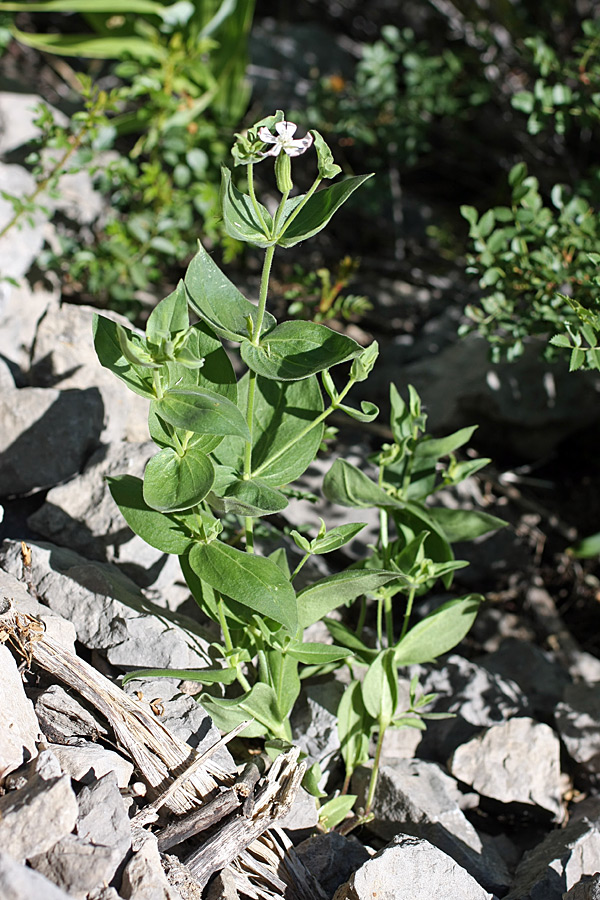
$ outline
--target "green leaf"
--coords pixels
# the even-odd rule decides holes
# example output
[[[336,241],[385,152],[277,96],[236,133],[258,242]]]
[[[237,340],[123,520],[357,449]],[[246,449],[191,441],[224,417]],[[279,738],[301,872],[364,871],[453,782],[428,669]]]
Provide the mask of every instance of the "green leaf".
[[[573,348],[570,359],[569,371],[574,371],[578,370],[582,366],[585,361],[585,351],[579,348]]]
[[[337,724],[341,747],[341,754],[345,764],[347,774],[351,774],[358,766],[367,762],[369,758],[369,740],[374,721],[365,708],[362,695],[361,684],[357,681],[353,681],[345,691],[341,698],[337,712]]]
[[[244,517],[248,516],[252,517],[273,514],[281,511],[287,507],[288,501],[284,494],[269,485],[259,478],[255,478],[247,480],[236,476],[221,490],[211,492],[207,499],[211,507],[220,513],[232,513]]]
[[[208,583],[202,580],[189,563],[189,554],[183,554],[179,559],[183,575],[195,601],[204,615],[218,623],[220,619],[219,612],[224,613],[230,628],[246,628],[252,620],[252,611],[228,597],[220,597]]]
[[[249,738],[262,737],[271,732],[276,722],[276,702],[274,702],[274,693],[270,687],[259,682],[250,691],[238,698],[226,699],[203,693],[200,697],[201,706],[210,716],[214,723],[221,731],[226,732],[233,730],[236,726],[249,719],[253,720],[242,733],[244,737]],[[269,724],[265,724],[261,719],[268,719]],[[270,692],[266,696],[264,689]],[[254,690],[254,697],[250,696]]]
[[[260,479],[261,483],[277,486],[288,484],[301,476],[314,459],[322,440],[324,425],[321,423],[305,431],[323,411],[323,402],[317,378],[313,375],[301,382],[280,383],[258,376],[255,383],[252,436],[252,476]],[[215,455],[224,464],[243,471],[245,444],[240,438],[226,437]],[[246,408],[249,379],[247,374],[239,382],[239,407]]]
[[[171,448],[165,448],[149,460],[144,473],[143,496],[146,503],[151,507],[162,512],[174,512],[189,509],[202,501],[212,487],[215,475],[212,463],[202,450],[190,447],[181,455]]]
[[[252,321],[252,329],[256,328],[258,313],[257,307],[244,297],[241,293],[219,268],[200,244],[198,251],[190,263],[185,276],[185,286],[188,293],[188,301],[192,309],[221,337],[237,342],[250,339],[252,335],[249,331],[248,323]],[[273,329],[276,324],[275,318],[266,311],[260,333]]]
[[[374,421],[379,414],[379,409],[373,402],[363,400],[361,403],[361,411],[343,404],[337,404],[335,408],[346,414],[350,417],[360,422],[367,423]]]
[[[153,60],[160,61],[165,58],[166,52],[164,47],[144,39],[133,36],[116,36],[108,37],[79,34],[33,34],[20,31],[13,26],[12,31],[14,37],[22,43],[41,51],[61,56],[74,56],[86,58],[111,59],[127,58],[132,57],[142,60]]]
[[[326,664],[340,660],[352,655],[352,651],[346,648],[310,642],[292,641],[286,648],[285,652],[296,660],[308,665],[317,665]]]
[[[382,570],[366,570],[350,569],[321,579],[298,593],[299,624],[304,628],[313,624],[339,606],[348,603],[363,594],[372,593],[392,579],[398,579],[398,573]]]
[[[470,540],[498,529],[507,525],[506,521],[481,511],[471,510],[450,509],[441,507],[428,507],[428,514],[438,525],[442,530],[450,543],[466,540]]]
[[[396,664],[400,666],[416,664],[433,661],[456,646],[469,631],[476,617],[480,605],[484,598],[478,594],[471,594],[445,603],[416,624],[396,646],[395,651]]]
[[[38,3],[37,2],[0,2],[0,11],[54,12],[63,12],[87,14],[97,13],[122,14],[123,8],[121,0],[46,0]],[[157,15],[162,17],[165,11],[164,3],[153,0],[128,0],[127,13],[135,13],[143,15]]]
[[[513,166],[509,173],[508,180],[509,185],[513,188],[517,187],[523,182],[527,175],[527,165],[523,161]]]
[[[398,675],[394,648],[389,648],[379,653],[367,670],[362,686],[362,699],[367,712],[378,721],[380,727],[387,727],[392,720],[398,703]]]
[[[475,226],[478,220],[478,213],[475,207],[466,205],[462,205],[460,208],[460,213],[467,221],[471,226]]]
[[[311,322],[289,321],[279,325],[263,337],[257,346],[246,342],[241,345],[241,357],[250,369],[267,378],[279,381],[292,381],[304,379],[309,376],[351,359],[362,353],[362,348],[352,339],[333,331],[326,326]]]
[[[358,661],[364,665],[369,665],[377,654],[377,650],[367,647],[355,632],[342,623],[336,620],[325,617],[323,620],[328,630],[336,643],[344,646],[351,650]]]
[[[354,465],[342,459],[337,458],[323,479],[323,494],[330,501],[346,507],[364,508],[377,507],[396,507],[401,505],[391,497],[365,474]]]
[[[566,552],[571,556],[575,558],[592,558],[600,554],[600,532],[595,534],[585,537],[572,546],[568,548]]]
[[[230,668],[220,668],[216,669],[146,669],[129,672],[123,677],[121,684],[123,686],[130,681],[140,678],[161,677],[166,677],[177,678],[183,680],[199,682],[205,684],[212,684],[216,683],[227,684],[232,684],[236,678],[236,673],[234,669]]]
[[[357,795],[345,794],[333,798],[321,806],[318,811],[319,821],[319,825],[325,832],[329,832],[342,822],[351,811],[357,799]]]
[[[143,481],[127,474],[107,479],[110,491],[128,525],[150,545],[166,553],[179,555],[185,553],[190,545],[192,537],[181,523],[171,516],[157,511],[148,506],[143,497]]]
[[[449,454],[467,443],[477,429],[477,426],[469,426],[443,438],[422,438],[417,444],[414,452],[415,458],[421,459],[428,458],[436,459]]]
[[[315,539],[312,543],[310,552],[317,555],[321,554],[325,554],[336,550],[348,543],[366,526],[366,522],[358,522],[333,527],[322,536]]]
[[[369,174],[361,176],[355,176],[316,192],[308,200],[299,212],[295,212],[298,206],[298,197],[288,200],[284,208],[282,219],[281,237],[277,239],[277,244],[284,247],[290,247],[315,235],[325,227],[335,213],[346,201],[357,188],[373,175]],[[286,226],[288,219],[291,223]]]
[[[277,700],[277,707],[279,715],[278,720],[281,724],[286,723],[300,692],[301,686],[298,674],[298,660],[291,655],[283,652],[277,648],[266,652],[267,666],[271,685],[275,692]]]
[[[106,317],[94,313],[93,320],[93,331],[95,351],[102,366],[110,370],[134,392],[152,400],[155,396],[152,373],[147,367],[130,363],[124,356],[119,339],[119,325]]]
[[[290,582],[278,566],[273,561],[244,552],[219,541],[215,541],[209,544],[196,544],[189,552],[189,564],[199,577],[218,591],[250,609],[279,623],[291,634],[295,634],[298,624],[296,596]]]
[[[313,129],[309,132],[313,137],[318,159],[318,168],[319,176],[324,179],[334,179],[342,170],[340,166],[335,164],[332,152],[322,136],[318,131]]]
[[[259,216],[249,195],[241,193],[233,184],[230,170],[226,167],[222,167],[221,192],[221,207],[224,224],[227,234],[237,240],[264,248],[272,245],[274,241],[271,236],[273,221],[267,209],[262,204],[256,203],[260,213]]]
[[[250,436],[246,422],[238,407],[223,395],[200,387],[189,386],[169,388],[160,399],[156,399],[153,405],[156,413],[164,420],[177,427],[202,434],[224,435],[231,434],[238,435],[249,441]]]
[[[187,330],[189,326],[189,318],[186,294],[183,281],[180,281],[175,291],[158,303],[149,316],[146,325],[146,336],[148,340],[157,345],[163,340],[173,340],[176,335]]]

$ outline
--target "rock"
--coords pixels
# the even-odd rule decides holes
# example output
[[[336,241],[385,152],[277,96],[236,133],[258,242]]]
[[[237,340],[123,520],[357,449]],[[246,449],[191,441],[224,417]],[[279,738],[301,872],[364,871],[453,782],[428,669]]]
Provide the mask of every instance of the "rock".
[[[26,493],[35,489],[53,486],[79,472],[86,458],[98,445],[103,424],[104,408],[101,394],[95,386],[84,390],[61,390],[27,387],[0,394],[0,419],[3,425],[0,435],[0,496],[12,496]]]
[[[32,597],[23,581],[0,568],[0,597],[10,597],[16,610],[20,613],[32,616],[42,622],[48,635],[66,649],[74,653],[75,629],[72,623],[62,617],[55,614]],[[18,570],[15,566],[15,571],[19,574]]]
[[[10,854],[16,860],[23,861],[50,850],[57,842],[72,831],[78,815],[78,805],[67,774],[45,780],[39,775],[33,775],[22,789],[9,792],[0,798],[0,846],[3,852]]]
[[[448,712],[453,714],[453,718],[432,722],[422,736],[418,751],[420,758],[433,759],[444,763],[456,748],[478,733],[481,729],[528,713],[530,706],[526,697],[514,681],[502,677],[456,654],[452,654],[433,665],[411,667],[411,675],[418,675],[422,693],[434,693],[438,695],[427,707],[427,712]]]
[[[74,389],[84,390],[93,388],[100,393],[104,410],[105,422],[101,437],[102,444],[122,440],[137,441],[147,441],[149,436],[147,422],[149,407],[147,400],[129,390],[124,383],[98,361],[93,344],[92,323],[93,315],[98,311],[90,307],[63,303],[60,307],[50,307],[46,315],[41,319],[36,332],[30,375],[32,384],[46,388],[59,386],[61,390]],[[124,317],[110,311],[103,311],[103,315],[131,328],[131,323]]]
[[[91,563],[72,551],[42,542],[32,543],[31,577],[42,600],[53,610],[73,622],[80,642],[91,649],[101,650],[112,665],[127,669],[142,667],[186,669],[209,665],[208,643],[202,636],[202,631],[194,621],[153,606],[134,583],[110,564],[97,562]],[[0,549],[0,566],[10,573],[17,575],[21,572],[20,543],[6,540]]]
[[[147,832],[141,831],[137,836],[134,846],[135,852],[125,868],[120,893],[125,900],[182,900],[181,895],[175,888],[170,885],[163,870],[155,836]]]
[[[79,837],[93,844],[108,847],[112,850],[112,870],[105,880],[111,882],[122,865],[131,846],[131,827],[125,804],[120,793],[115,773],[110,772],[79,792],[77,799],[79,809],[76,830]]]
[[[600,900],[600,873],[596,873],[593,877],[584,877],[566,893],[563,896],[562,900]]]
[[[319,821],[319,817],[316,798],[303,788],[301,786],[295,797],[290,810],[285,816],[277,820],[277,827],[282,828],[289,832],[311,832]]]
[[[19,279],[28,272],[33,262],[37,258],[45,240],[45,215],[38,207],[31,216],[20,216],[18,225],[12,226],[0,240],[0,270],[5,278]],[[13,204],[2,196],[3,191],[14,197],[21,198],[31,194],[35,189],[35,181],[30,172],[20,166],[0,163],[0,229],[4,228],[13,218],[15,211]]]
[[[68,744],[74,737],[79,738],[83,737],[95,741],[101,736],[107,735],[106,729],[99,723],[91,712],[59,685],[52,685],[38,695],[35,701],[35,710],[40,727],[49,742],[61,744]]]
[[[51,306],[58,306],[59,296],[57,291],[48,289],[40,284],[31,285],[23,279],[18,285],[3,283],[0,287],[0,355],[18,367],[21,372],[29,371],[31,349],[33,345],[38,322]]]
[[[569,824],[563,829],[553,831],[537,846],[525,854],[517,869],[511,890],[503,900],[562,900],[563,894],[580,881],[583,875],[593,875],[597,870],[600,857],[600,832],[596,826],[584,819]]]
[[[326,683],[306,685],[292,713],[291,723],[294,742],[304,750],[311,759],[319,762],[324,771],[339,751],[340,743],[337,728],[337,708],[345,687],[335,680]]]
[[[32,703],[26,696],[17,664],[9,648],[0,643],[0,709],[2,713],[0,717],[0,784],[10,772],[18,768],[29,759],[37,755],[36,741],[40,738],[39,726]]]
[[[35,108],[41,105],[50,109],[57,123],[63,126],[69,124],[66,116],[44,101],[39,95],[5,91],[1,91],[0,96],[0,154],[4,155],[32,141],[41,136],[41,128],[34,123],[38,115]]]
[[[212,879],[207,888],[206,900],[240,900],[240,896],[236,887],[236,880],[235,875],[229,866],[222,870]]]
[[[354,872],[364,864],[374,853],[355,838],[344,836],[334,831],[324,834],[318,834],[305,840],[296,847],[296,852],[304,864],[321,885],[327,896],[331,897],[339,886],[348,880]]]
[[[455,778],[473,787],[480,795],[506,803],[515,802],[539,807],[552,813],[557,822],[562,819],[560,764],[560,742],[550,727],[527,718],[514,718],[500,725],[493,726],[457,749],[449,762],[449,770]]]
[[[600,773],[600,682],[592,683],[581,682],[569,685],[565,689],[562,701],[557,705],[555,719],[556,726],[568,752],[569,756],[591,773]]]
[[[66,893],[42,875],[18,863],[0,848],[0,895],[3,900],[31,900],[31,898],[38,898],[38,900],[72,900]]]
[[[527,697],[535,714],[545,718],[553,715],[566,687],[571,680],[563,668],[553,660],[552,655],[544,651],[533,643],[512,638],[504,640],[498,650],[478,659],[477,663],[492,673],[515,682]]]
[[[56,843],[48,852],[32,858],[29,863],[34,869],[65,890],[67,894],[80,900],[85,900],[90,892],[106,885],[114,869],[114,855],[111,848],[90,843],[73,834],[69,834]]]
[[[400,832],[425,839],[448,855],[473,876],[476,881],[488,890],[500,893],[508,888],[511,879],[503,860],[492,845],[484,845],[476,830],[459,807],[460,792],[455,780],[447,775],[436,763],[414,759],[397,761],[395,765],[380,768],[372,810],[375,819],[368,825],[369,830],[384,840],[391,840]],[[352,781],[352,791],[358,795],[359,803],[364,806],[372,769],[363,766],[356,771]]]
[[[357,870],[346,884],[340,886],[334,895],[333,900],[419,900],[429,900],[437,896],[446,900],[492,900],[492,895],[488,893],[462,868],[447,855],[424,839],[401,834]]]
[[[71,745],[48,744],[49,747],[58,759],[62,769],[70,775],[74,780],[84,784],[91,784],[108,773],[113,773],[117,780],[118,786],[123,788],[127,787],[133,773],[133,765],[119,754],[89,741]]]

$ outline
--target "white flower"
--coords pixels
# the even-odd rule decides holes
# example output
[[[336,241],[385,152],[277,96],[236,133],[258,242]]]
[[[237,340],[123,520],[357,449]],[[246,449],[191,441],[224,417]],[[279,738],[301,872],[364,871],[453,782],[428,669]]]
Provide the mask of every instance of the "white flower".
[[[289,156],[294,157],[303,153],[310,147],[313,142],[313,137],[309,132],[304,138],[298,139],[292,139],[297,127],[293,122],[282,121],[275,124],[276,136],[271,133],[268,128],[263,126],[259,129],[258,134],[259,138],[265,143],[273,144],[273,147],[267,151],[264,155],[278,156],[282,150]]]

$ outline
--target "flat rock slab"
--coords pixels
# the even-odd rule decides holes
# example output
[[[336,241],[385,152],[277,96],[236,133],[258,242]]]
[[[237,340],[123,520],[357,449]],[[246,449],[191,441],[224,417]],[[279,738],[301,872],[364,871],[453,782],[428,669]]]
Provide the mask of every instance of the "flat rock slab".
[[[42,731],[49,742],[61,744],[67,744],[74,738],[84,738],[95,741],[100,737],[108,734],[107,730],[98,721],[92,713],[62,687],[54,683],[35,698],[35,711]]]
[[[119,754],[92,742],[87,742],[74,745],[62,745],[52,744],[48,745],[59,761],[62,769],[69,774],[71,778],[83,784],[91,784],[108,773],[114,774],[119,787],[126,788],[133,774],[133,765]]]
[[[18,863],[0,848],[0,895],[3,900],[30,900],[34,898],[38,900],[72,900],[67,893],[39,873]]]
[[[48,635],[66,649],[73,653],[75,652],[74,644],[76,637],[75,628],[71,622],[51,611],[48,607],[41,604],[30,594],[26,584],[19,578],[22,574],[22,565],[20,571],[16,570],[16,576],[0,568],[0,597],[8,599],[19,613],[35,617],[42,623]]]
[[[24,861],[49,850],[62,838],[72,831],[77,819],[78,809],[77,801],[68,775],[62,775],[47,780],[36,774],[21,789],[7,792],[0,800],[0,848],[18,861]]]
[[[572,682],[567,672],[547,653],[530,641],[508,638],[503,641],[498,650],[477,660],[479,664],[489,671],[505,679],[512,679],[527,697],[535,714],[547,717],[553,716],[567,686]]]
[[[109,847],[112,852],[112,871],[106,880],[110,882],[124,863],[131,844],[131,827],[126,807],[118,786],[115,774],[110,772],[92,784],[83,788],[80,792],[77,799],[79,810],[76,828],[77,836],[95,845]]]
[[[591,683],[580,682],[566,686],[562,700],[556,708],[555,723],[570,757],[582,765],[591,773],[600,773],[600,683]]]
[[[449,771],[460,781],[473,787],[480,795],[505,803],[519,803],[539,807],[552,813],[557,821],[563,818],[561,799],[560,744],[557,736],[549,726],[527,718],[516,718],[487,729],[480,735],[458,748],[449,762]]]
[[[321,885],[327,895],[332,896],[337,888],[348,880],[356,870],[362,866],[375,853],[355,838],[344,836],[334,831],[323,834],[317,834],[305,840],[296,847],[296,851],[301,860]]]
[[[163,870],[155,836],[146,832],[138,833],[134,846],[134,852],[124,871],[120,893],[124,900],[183,900],[180,892],[170,885]]]
[[[427,841],[413,836],[398,835],[395,839],[353,874],[347,883],[339,887],[332,900],[405,900],[431,900],[434,896],[446,900],[492,900],[493,896],[485,891],[471,876],[452,859]]]
[[[597,871],[600,858],[600,830],[594,825],[584,819],[570,823],[563,829],[553,831],[538,845],[524,856],[517,869],[511,890],[503,900],[563,900],[563,895],[581,880],[583,876],[593,876]]]
[[[40,736],[39,724],[32,704],[26,695],[16,661],[8,648],[0,643],[0,739],[0,783],[10,773],[37,754],[36,742]],[[5,602],[0,595],[0,603]]]
[[[600,873],[596,873],[592,878],[585,877],[568,891],[563,896],[563,900],[600,900]]]

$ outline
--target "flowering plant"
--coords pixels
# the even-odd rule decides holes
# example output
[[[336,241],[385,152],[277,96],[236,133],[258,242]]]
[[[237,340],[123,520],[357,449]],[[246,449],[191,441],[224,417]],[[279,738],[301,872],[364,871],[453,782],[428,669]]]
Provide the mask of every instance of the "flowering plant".
[[[340,712],[340,735],[349,772],[363,759],[371,731],[384,735],[385,728],[421,718],[421,707],[414,694],[407,714],[397,717],[396,667],[432,659],[452,648],[468,632],[481,599],[477,594],[451,600],[411,627],[415,597],[441,578],[448,588],[457,567],[450,542],[484,533],[500,523],[484,513],[426,509],[425,500],[442,485],[455,483],[486,463],[485,459],[458,463],[452,454],[470,438],[473,428],[436,441],[424,434],[425,418],[412,388],[408,406],[392,387],[392,441],[374,460],[379,469],[378,480],[338,458],[324,480],[324,494],[347,507],[380,509],[380,538],[372,557],[360,566],[352,566],[299,589],[297,575],[309,556],[341,549],[365,526],[361,521],[319,531],[312,539],[292,530],[291,537],[303,555],[293,572],[283,549],[264,557],[255,552],[255,522],[287,508],[292,484],[305,472],[321,447],[327,418],[338,410],[360,423],[372,422],[380,412],[372,402],[362,401],[360,409],[345,402],[354,385],[367,379],[379,354],[376,342],[366,348],[317,322],[277,321],[267,308],[270,270],[276,248],[289,248],[317,234],[369,175],[355,176],[316,190],[341,171],[318,131],[295,140],[295,126],[279,111],[236,137],[232,159],[247,167],[248,193],[238,191],[228,167],[222,172],[221,205],[227,234],[265,250],[258,305],[244,297],[201,245],[180,285],[152,311],[143,336],[99,315],[94,320],[95,347],[101,362],[150,403],[149,431],[159,450],[147,465],[143,480],[127,475],[109,479],[110,489],[129,526],[159,551],[179,555],[183,574],[202,614],[218,624],[222,638],[212,646],[215,667],[188,672],[159,671],[212,685],[200,699],[220,728],[228,729],[250,719],[245,735],[274,739],[279,749],[291,740],[290,714],[301,689],[301,678],[346,664],[368,667],[368,693],[354,680]],[[327,618],[334,610],[364,596],[374,597],[378,613],[376,646],[369,646],[361,633]],[[255,196],[253,167],[272,156],[281,199],[273,215]],[[308,192],[292,196],[291,159],[315,148],[318,174]],[[305,630],[324,618],[333,642],[305,641]],[[246,371],[237,379],[221,341],[236,343]],[[345,382],[334,381],[330,369],[346,366]],[[398,634],[393,621],[399,597],[403,623]],[[233,516],[241,526],[234,534],[226,525]],[[200,321],[190,326],[190,309]]]

